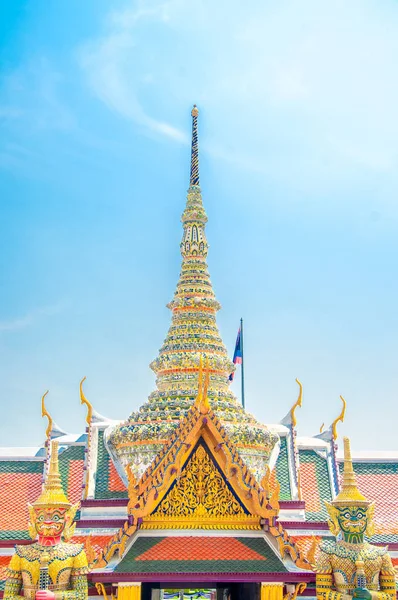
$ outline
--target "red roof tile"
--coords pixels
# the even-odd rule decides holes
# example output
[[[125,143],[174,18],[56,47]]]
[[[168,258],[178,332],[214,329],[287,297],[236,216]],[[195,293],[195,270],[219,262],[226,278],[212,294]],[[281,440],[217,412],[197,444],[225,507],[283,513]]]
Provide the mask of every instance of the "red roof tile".
[[[112,492],[121,492],[126,491],[126,487],[120,477],[112,461],[110,461],[109,464],[109,490]]]
[[[27,529],[28,517],[28,502],[31,503],[39,496],[41,489],[42,476],[38,473],[0,473],[0,530],[17,531],[23,531]]]
[[[315,464],[309,462],[305,463],[300,463],[300,480],[303,499],[305,502],[306,510],[312,512],[319,512],[323,509],[319,495]]]
[[[84,468],[84,460],[70,460],[69,464],[68,477],[68,483],[67,494],[68,498],[71,503],[75,503],[81,500],[82,495],[82,491]]]
[[[137,557],[136,560],[183,560],[187,561],[208,560],[259,560],[263,561],[267,559],[235,538],[227,537],[175,536],[162,539],[160,542]]]
[[[376,534],[391,533],[398,534],[398,473],[357,473],[356,477],[358,487],[363,494],[367,499],[375,502],[375,512],[374,521]]]

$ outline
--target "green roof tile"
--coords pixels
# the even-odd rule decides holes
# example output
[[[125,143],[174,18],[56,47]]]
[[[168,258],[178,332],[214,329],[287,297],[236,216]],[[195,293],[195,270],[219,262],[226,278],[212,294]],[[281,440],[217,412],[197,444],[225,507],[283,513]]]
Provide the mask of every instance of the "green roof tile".
[[[287,569],[262,537],[256,538],[214,536],[210,537],[202,536],[139,537],[132,547],[115,569],[115,573],[265,573],[286,573]],[[204,549],[204,540],[209,541],[212,548],[211,557],[206,558],[206,549]],[[187,554],[196,555],[202,557],[197,559],[184,560]],[[214,552],[222,558],[214,558]],[[239,558],[235,558],[235,553],[239,553]],[[189,550],[193,550],[193,554]]]
[[[99,499],[118,498],[127,498],[128,496],[127,490],[119,491],[110,490],[110,477],[111,459],[104,443],[104,433],[102,429],[98,433],[98,454],[95,491],[95,498]]]
[[[276,464],[276,473],[277,479],[280,485],[280,500],[291,500],[292,498],[290,480],[289,463],[287,445],[287,439],[285,436],[281,436],[281,443],[280,450]]]

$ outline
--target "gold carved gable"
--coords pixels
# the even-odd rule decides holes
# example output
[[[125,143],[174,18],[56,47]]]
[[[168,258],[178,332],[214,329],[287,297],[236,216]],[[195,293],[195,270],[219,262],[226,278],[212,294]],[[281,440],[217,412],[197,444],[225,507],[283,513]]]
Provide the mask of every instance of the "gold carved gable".
[[[209,455],[204,445],[199,444],[189,459],[179,478],[169,492],[160,503],[155,512],[157,517],[174,518],[189,518],[224,517],[229,518],[246,516],[244,509],[229,488],[220,472]]]

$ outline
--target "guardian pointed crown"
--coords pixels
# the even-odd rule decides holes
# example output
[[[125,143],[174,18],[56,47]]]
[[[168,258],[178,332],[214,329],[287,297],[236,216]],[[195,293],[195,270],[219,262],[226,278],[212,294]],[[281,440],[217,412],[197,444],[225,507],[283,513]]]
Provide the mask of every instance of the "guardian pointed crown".
[[[343,441],[344,443],[344,468],[341,483],[341,490],[337,496],[331,503],[335,506],[368,506],[372,503],[367,500],[357,488],[355,474],[353,468],[350,445],[350,441],[348,437],[344,437]]]
[[[71,504],[65,494],[63,489],[59,472],[58,451],[58,442],[54,441],[51,444],[51,452],[49,470],[41,493],[38,499],[33,503],[33,507],[38,508],[48,506],[55,506],[67,508],[71,507]]]

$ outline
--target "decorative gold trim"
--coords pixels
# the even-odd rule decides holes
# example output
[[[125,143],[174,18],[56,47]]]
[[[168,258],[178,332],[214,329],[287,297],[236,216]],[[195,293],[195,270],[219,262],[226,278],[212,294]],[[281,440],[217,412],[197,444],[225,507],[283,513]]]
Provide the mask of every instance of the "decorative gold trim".
[[[297,596],[303,593],[307,587],[307,583],[301,582],[296,584],[293,592],[289,592],[287,593],[283,596],[283,600],[296,600]]]
[[[108,596],[106,592],[104,584],[100,582],[96,582],[95,585],[97,592],[99,596],[103,596],[104,600],[108,600]],[[112,600],[116,600],[116,597],[112,592],[110,597],[111,599]]]
[[[307,555],[307,559],[310,564],[314,569],[316,562],[316,555],[318,548],[318,542],[315,536],[313,534],[312,536],[312,540],[310,548],[308,550]]]
[[[196,515],[184,517],[172,517],[154,514],[149,517],[145,518],[140,529],[185,529],[226,530],[261,530],[260,518],[250,515],[240,515],[216,516],[212,517]]]

